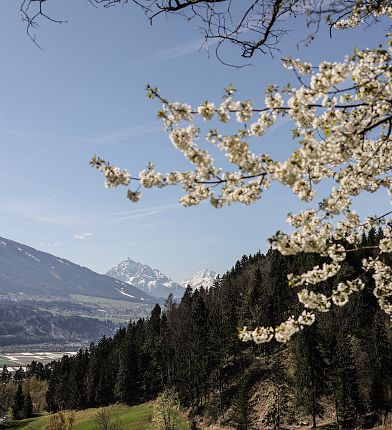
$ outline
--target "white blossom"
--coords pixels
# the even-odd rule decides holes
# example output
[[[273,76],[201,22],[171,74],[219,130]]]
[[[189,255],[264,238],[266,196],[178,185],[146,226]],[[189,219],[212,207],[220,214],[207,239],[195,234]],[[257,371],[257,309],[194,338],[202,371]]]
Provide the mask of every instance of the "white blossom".
[[[302,273],[288,275],[288,285],[297,290],[298,298],[305,309],[299,316],[292,316],[276,327],[242,328],[240,338],[245,341],[267,342],[274,338],[280,342],[287,342],[294,333],[313,323],[319,312],[327,312],[334,306],[345,306],[351,296],[364,288],[364,281],[360,278],[335,282],[349,253],[361,248],[362,237],[373,228],[382,228],[382,238],[374,251],[376,256],[363,261],[363,271],[372,273],[375,286],[373,292],[381,309],[392,316],[392,270],[382,259],[383,254],[392,252],[392,232],[387,213],[361,218],[351,207],[358,196],[378,192],[392,196],[392,136],[392,79],[391,48],[360,49],[338,62],[323,61],[317,66],[298,59],[284,58],[284,66],[302,77],[299,88],[288,86],[281,90],[275,85],[267,88],[262,106],[256,109],[252,101],[235,100],[233,88],[228,90],[219,105],[207,100],[195,108],[185,103],[167,101],[160,96],[157,89],[147,88],[164,104],[159,114],[175,148],[181,152],[192,166],[189,170],[159,173],[152,164],[133,179],[128,171],[94,157],[91,164],[103,173],[106,187],[128,186],[135,178],[143,188],[181,185],[184,193],[179,202],[186,206],[196,205],[207,198],[216,209],[234,203],[251,204],[259,200],[273,180],[287,187],[308,206],[301,212],[287,216],[293,230],[289,233],[278,232],[270,238],[271,247],[284,255],[295,255],[299,253],[316,253],[325,259],[322,263]],[[292,121],[293,150],[288,158],[277,161],[259,149],[267,130],[283,117]],[[392,16],[392,6],[387,2],[367,2],[363,0],[357,2],[352,13],[333,24],[338,28],[356,26],[368,17]],[[232,113],[242,129],[228,131],[211,129],[205,132],[193,123],[202,119],[218,123],[221,128],[231,121]],[[220,166],[210,153],[213,146],[214,154],[220,151],[225,160]],[[127,193],[131,201],[138,201],[141,195],[139,189]],[[320,292],[320,284],[328,280],[334,286]],[[319,195],[318,184],[324,184],[324,195]]]

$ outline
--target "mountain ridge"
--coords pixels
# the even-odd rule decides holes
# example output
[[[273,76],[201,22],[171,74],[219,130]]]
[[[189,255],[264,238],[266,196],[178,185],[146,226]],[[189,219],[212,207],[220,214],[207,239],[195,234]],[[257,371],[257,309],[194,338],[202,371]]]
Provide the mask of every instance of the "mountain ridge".
[[[158,269],[153,268],[149,265],[137,262],[129,257],[127,257],[115,266],[114,266],[106,272],[106,275],[135,286],[148,294],[158,298],[167,297],[171,292],[177,298],[181,298],[187,287],[189,286],[193,289],[197,289],[202,286],[207,289],[213,286],[215,280],[218,275],[217,273],[206,268],[198,271],[182,282],[178,283],[174,281]]]
[[[63,296],[68,296],[75,294],[135,302],[146,303],[154,301],[152,297],[134,286],[95,272],[90,269],[67,260],[14,241],[0,237],[0,294],[17,293],[34,295]]]
[[[137,262],[128,257],[107,271],[106,275],[135,286],[135,287],[156,298],[166,298],[171,293],[178,298],[182,297],[185,290],[181,284],[175,282],[158,269],[153,268],[145,264]]]
[[[206,268],[196,272],[191,276],[182,282],[181,281],[181,285],[185,288],[189,286],[194,290],[202,287],[208,289],[213,286],[214,282],[218,275],[219,274],[215,272]]]

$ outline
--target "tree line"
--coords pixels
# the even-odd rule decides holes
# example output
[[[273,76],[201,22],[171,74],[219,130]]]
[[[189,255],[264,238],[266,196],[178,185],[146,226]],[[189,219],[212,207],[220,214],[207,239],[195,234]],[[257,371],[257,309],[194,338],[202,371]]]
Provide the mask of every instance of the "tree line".
[[[318,318],[312,326],[306,327],[285,345],[274,342],[266,344],[244,343],[238,339],[238,329],[243,326],[275,325],[286,318],[301,311],[294,289],[287,289],[287,274],[299,272],[323,261],[317,254],[300,254],[293,256],[282,256],[279,252],[270,250],[265,256],[261,253],[243,257],[208,290],[202,288],[194,291],[188,287],[181,301],[177,304],[170,295],[162,308],[157,303],[148,319],[140,319],[119,330],[112,338],[104,337],[97,343],[71,357],[66,356],[50,365],[49,385],[46,398],[49,411],[95,407],[121,402],[132,405],[155,399],[164,389],[173,389],[178,395],[179,401],[193,413],[215,419],[222,416],[238,430],[251,430],[258,421],[277,429],[284,422],[294,422],[305,416],[315,426],[327,407],[331,405],[340,428],[346,428],[378,422],[392,410],[392,340],[390,320],[379,308],[372,293],[373,279],[365,273],[365,289],[350,299],[349,312],[344,312],[338,307]],[[373,230],[363,240],[363,251],[349,256],[338,276],[333,280],[322,282],[320,291],[326,294],[340,281],[355,278],[361,270],[362,258],[371,256],[373,246],[379,242],[382,234]],[[256,414],[255,407],[260,400],[266,404],[266,413],[262,416]]]

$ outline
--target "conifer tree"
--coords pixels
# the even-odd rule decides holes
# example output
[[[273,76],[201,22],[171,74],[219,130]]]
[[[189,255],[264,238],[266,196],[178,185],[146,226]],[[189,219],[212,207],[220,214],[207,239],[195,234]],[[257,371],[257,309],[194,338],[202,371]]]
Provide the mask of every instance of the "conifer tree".
[[[237,430],[251,430],[256,429],[255,416],[254,402],[250,398],[250,394],[248,384],[245,378],[240,384],[237,394],[234,399],[232,405],[232,412],[231,423],[233,427]]]
[[[22,385],[18,384],[17,390],[14,396],[14,398],[12,406],[12,414],[14,419],[18,420],[23,418],[23,410],[25,401],[25,397],[22,390]]]
[[[14,375],[14,381],[20,383],[25,379],[25,372],[22,367],[19,367],[16,371]]]
[[[292,340],[290,347],[292,354],[291,358],[293,367],[293,373],[295,392],[295,402],[298,406],[303,408],[304,412],[312,416],[312,428],[317,428],[316,420],[317,416],[321,416],[323,412],[323,408],[321,403],[321,399],[325,386],[324,364],[320,349],[317,324],[306,328]]]
[[[355,359],[352,354],[350,346],[349,339],[342,333],[338,333],[336,340],[336,347],[334,360],[332,377],[333,391],[335,400],[336,416],[339,427],[343,429],[351,429],[355,426],[358,415],[362,408],[362,400],[359,394],[358,379],[355,364]]]
[[[55,368],[53,368],[52,371],[51,376],[48,383],[48,388],[46,394],[46,398],[47,408],[48,412],[57,412],[58,410],[59,409],[55,399],[55,394],[57,386],[56,374],[55,373]]]
[[[267,415],[266,418],[267,423],[275,430],[279,430],[285,418],[290,414],[289,405],[289,393],[286,369],[279,353],[274,355],[271,368],[271,391],[272,403]]]
[[[25,418],[29,418],[33,416],[33,405],[31,397],[29,390],[26,390],[23,407],[23,417]]]
[[[162,374],[163,370],[162,353],[162,345],[160,344],[161,330],[162,323],[161,322],[161,315],[162,311],[160,306],[157,303],[152,310],[150,318],[147,322],[145,343],[144,347],[146,362],[149,368],[145,372],[144,380],[145,380],[147,390],[154,398],[162,389]]]
[[[191,344],[190,352],[189,371],[190,380],[188,382],[193,392],[192,396],[197,406],[201,401],[201,399],[206,390],[206,383],[208,376],[208,350],[206,341],[208,338],[208,313],[203,299],[199,291],[196,290],[192,298],[189,333],[190,331],[190,336],[193,340]]]
[[[68,400],[68,404],[67,408],[72,409],[82,409],[87,406],[86,381],[86,372],[88,365],[88,352],[86,351],[80,350],[73,358],[69,363],[70,367],[69,372],[68,383],[70,388],[71,394]]]
[[[120,353],[119,361],[114,390],[114,395],[117,401],[126,403],[128,401],[130,392],[128,369],[126,352],[121,348]]]
[[[372,361],[371,365],[374,373],[374,377],[371,389],[372,399],[372,409],[376,411],[381,415],[387,415],[392,409],[392,394],[391,390],[392,384],[392,337],[391,326],[386,317],[379,312],[375,316],[372,327],[372,337],[373,341],[370,346],[371,350]]]
[[[6,364],[4,364],[3,367],[1,377],[1,381],[3,384],[7,384],[10,379],[10,373],[8,369]]]
[[[265,307],[266,303],[264,303],[265,288],[262,282],[262,274],[260,268],[257,268],[253,278],[247,291],[240,313],[240,320],[241,324],[247,326],[254,327],[258,325],[269,324],[265,316]]]

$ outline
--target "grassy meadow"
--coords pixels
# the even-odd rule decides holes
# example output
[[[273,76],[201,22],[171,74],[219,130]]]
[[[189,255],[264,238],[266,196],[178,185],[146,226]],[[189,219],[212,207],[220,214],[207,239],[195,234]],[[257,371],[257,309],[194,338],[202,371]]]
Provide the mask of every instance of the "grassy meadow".
[[[124,405],[115,405],[107,407],[109,410],[122,426],[123,430],[146,430],[148,429],[152,414],[152,402],[131,407]],[[37,430],[44,430],[49,423],[49,415],[47,414],[41,416],[16,422],[10,422],[5,425],[0,425],[0,429]],[[98,411],[98,408],[89,409],[75,412],[75,420],[73,430],[96,430],[97,426],[95,419],[96,412]]]

